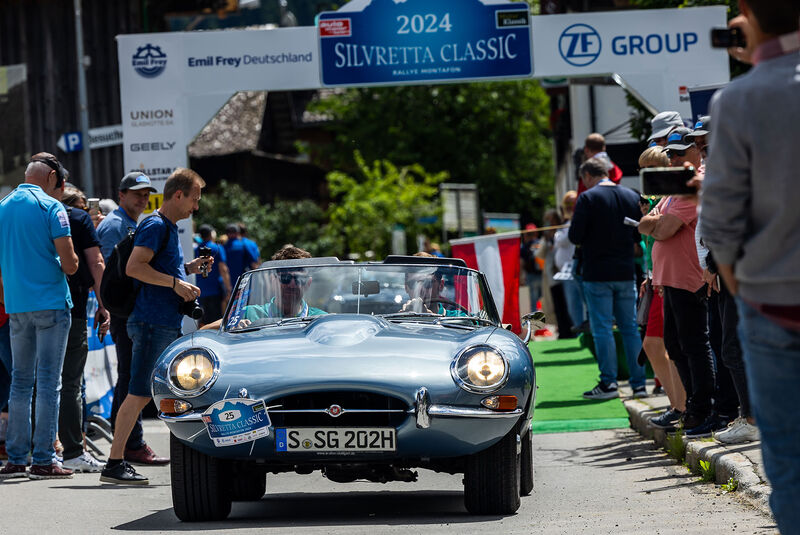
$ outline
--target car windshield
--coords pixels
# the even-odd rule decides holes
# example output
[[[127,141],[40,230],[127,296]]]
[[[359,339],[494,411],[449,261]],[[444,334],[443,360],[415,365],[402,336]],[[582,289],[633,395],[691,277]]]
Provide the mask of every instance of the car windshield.
[[[382,316],[391,321],[409,321],[432,322],[458,326],[499,325],[497,313],[483,279],[477,272],[462,267],[431,265],[371,264],[353,264],[343,263],[339,265],[317,265],[263,268],[247,273],[241,277],[223,324],[224,330],[232,332],[295,322],[309,322],[323,315],[334,314],[356,314]]]

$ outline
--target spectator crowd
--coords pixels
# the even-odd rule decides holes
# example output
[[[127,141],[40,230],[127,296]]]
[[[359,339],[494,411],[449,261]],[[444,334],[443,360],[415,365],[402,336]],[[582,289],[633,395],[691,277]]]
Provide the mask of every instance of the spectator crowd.
[[[730,22],[744,33],[747,47],[729,50],[735,58],[753,65],[752,69],[717,92],[711,101],[709,114],[691,122],[674,111],[663,111],[652,118],[648,147],[638,158],[643,181],[650,168],[674,168],[694,177],[675,182],[672,195],[651,196],[620,185],[621,174],[606,151],[602,134],[594,133],[586,137],[576,190],[565,195],[559,211],[545,214],[545,224],[567,226],[549,234],[532,228],[524,234],[521,256],[524,268],[531,253],[544,258],[542,304],[553,306],[560,337],[570,337],[578,333],[591,339],[600,372],[600,382],[582,395],[589,400],[618,397],[618,352],[624,356],[634,398],[646,396],[644,361],[648,360],[671,406],[650,420],[650,425],[671,432],[680,429],[688,438],[711,437],[725,445],[761,441],[765,470],[772,487],[770,503],[781,532],[796,533],[800,522],[800,419],[788,400],[800,377],[800,228],[798,172],[793,156],[800,137],[800,7],[796,1],[754,2],[740,1],[742,14]],[[586,329],[581,307],[585,307],[589,321]]]

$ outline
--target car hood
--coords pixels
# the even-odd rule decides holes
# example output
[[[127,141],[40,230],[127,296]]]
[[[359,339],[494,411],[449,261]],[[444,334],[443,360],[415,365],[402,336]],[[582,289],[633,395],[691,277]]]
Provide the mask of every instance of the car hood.
[[[449,364],[458,351],[470,345],[484,343],[497,328],[490,326],[468,329],[413,322],[395,323],[376,317],[360,315],[330,315],[315,320],[309,324],[295,324],[271,327],[245,333],[198,332],[183,338],[167,352],[173,355],[190,347],[207,347],[219,357],[221,374],[216,387],[234,392],[242,385],[260,393],[301,389],[303,384],[336,388],[385,383],[405,383],[409,387],[431,382],[452,387]],[[172,357],[164,353],[162,366]]]

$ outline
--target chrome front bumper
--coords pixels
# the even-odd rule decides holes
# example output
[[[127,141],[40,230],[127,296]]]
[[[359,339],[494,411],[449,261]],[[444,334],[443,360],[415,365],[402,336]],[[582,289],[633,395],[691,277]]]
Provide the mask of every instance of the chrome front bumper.
[[[512,411],[495,411],[485,408],[468,407],[438,404],[431,404],[429,392],[424,386],[417,390],[415,397],[415,407],[408,410],[408,414],[414,414],[417,428],[425,429],[430,427],[432,417],[441,418],[464,418],[497,419],[518,418],[524,413],[520,407]],[[184,414],[172,416],[159,413],[158,417],[162,420],[169,423],[176,422],[202,422],[202,414],[198,412],[189,412]],[[296,411],[282,410],[278,412],[325,412],[324,408],[318,411],[300,410]],[[369,412],[365,411],[349,411],[352,412]]]

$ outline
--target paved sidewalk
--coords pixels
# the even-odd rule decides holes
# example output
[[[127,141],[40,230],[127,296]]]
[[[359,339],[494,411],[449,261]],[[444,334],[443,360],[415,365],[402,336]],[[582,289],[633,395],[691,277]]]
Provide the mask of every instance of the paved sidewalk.
[[[732,478],[738,482],[738,487],[736,492],[764,513],[771,515],[768,500],[771,491],[763,470],[760,442],[754,442],[736,445],[724,445],[711,439],[688,440],[684,436],[683,440],[686,447],[686,463],[694,471],[698,471],[699,460],[710,461],[715,468],[716,484],[725,484]],[[654,428],[648,425],[649,419],[669,407],[666,395],[652,396],[640,399],[632,399],[630,390],[624,386],[620,390],[625,406],[629,414],[632,428],[645,437],[653,439],[659,447],[665,448],[667,435],[664,430]],[[648,392],[653,388],[649,385]]]

